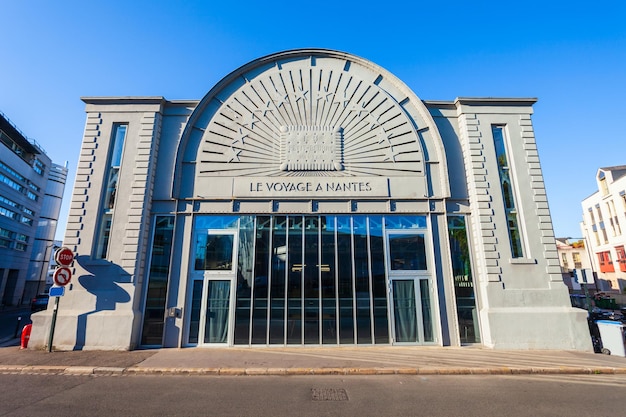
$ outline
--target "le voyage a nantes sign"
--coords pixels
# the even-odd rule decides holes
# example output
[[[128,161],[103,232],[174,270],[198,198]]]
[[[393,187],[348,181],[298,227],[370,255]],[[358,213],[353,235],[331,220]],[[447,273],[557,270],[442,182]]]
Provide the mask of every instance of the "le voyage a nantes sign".
[[[251,177],[234,178],[233,190],[236,197],[311,197],[322,198],[345,197],[389,197],[389,186],[387,178],[357,177],[327,177],[261,177],[257,178]]]

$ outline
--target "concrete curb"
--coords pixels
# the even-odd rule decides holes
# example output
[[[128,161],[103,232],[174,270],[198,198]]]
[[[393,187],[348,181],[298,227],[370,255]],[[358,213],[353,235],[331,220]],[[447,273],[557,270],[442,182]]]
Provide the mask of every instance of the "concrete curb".
[[[0,374],[44,374],[67,375],[138,375],[235,376],[291,376],[314,375],[318,376],[337,375],[453,375],[561,375],[626,374],[626,368],[600,367],[520,367],[516,368],[504,367],[480,368],[459,367],[437,368],[386,368],[382,367],[366,368],[198,368],[118,367],[85,366],[17,365],[0,365]]]

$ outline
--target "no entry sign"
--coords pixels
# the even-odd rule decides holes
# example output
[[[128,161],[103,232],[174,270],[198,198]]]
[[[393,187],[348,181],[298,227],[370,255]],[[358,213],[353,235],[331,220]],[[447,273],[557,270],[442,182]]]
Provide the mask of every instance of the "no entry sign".
[[[59,265],[65,266],[69,266],[72,262],[74,259],[74,255],[72,251],[68,248],[66,247],[60,247],[55,253],[55,262]]]
[[[70,282],[71,278],[71,271],[69,268],[65,267],[60,267],[55,270],[53,277],[55,283],[59,286],[64,286],[68,284]]]

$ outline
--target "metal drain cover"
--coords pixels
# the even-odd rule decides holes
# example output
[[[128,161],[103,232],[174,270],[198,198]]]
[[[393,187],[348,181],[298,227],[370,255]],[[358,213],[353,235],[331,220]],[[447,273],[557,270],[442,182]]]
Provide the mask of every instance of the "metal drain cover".
[[[312,400],[315,401],[348,401],[348,397],[347,393],[345,389],[325,388],[314,388],[311,390]]]

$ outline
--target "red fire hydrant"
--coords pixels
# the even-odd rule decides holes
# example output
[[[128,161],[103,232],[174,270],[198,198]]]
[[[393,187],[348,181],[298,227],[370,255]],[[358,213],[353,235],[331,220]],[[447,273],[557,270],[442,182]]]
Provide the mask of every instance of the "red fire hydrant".
[[[29,341],[32,328],[32,324],[28,324],[24,326],[24,327],[21,334],[21,349],[26,349]]]

